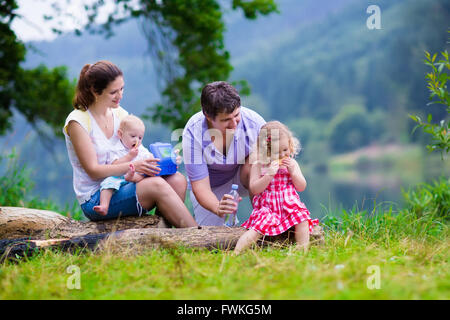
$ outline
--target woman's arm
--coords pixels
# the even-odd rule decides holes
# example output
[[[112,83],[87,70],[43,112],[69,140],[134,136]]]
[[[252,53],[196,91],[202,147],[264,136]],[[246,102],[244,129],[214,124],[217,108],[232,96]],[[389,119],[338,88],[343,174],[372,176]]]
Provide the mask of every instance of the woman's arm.
[[[250,178],[249,189],[250,193],[254,195],[262,193],[265,190],[276,173],[279,167],[278,162],[274,161],[271,164],[268,172],[261,177],[261,164],[257,163],[252,165],[250,171]]]
[[[124,174],[128,169],[128,164],[126,163],[114,165],[102,165],[98,164],[97,155],[93,145],[87,132],[83,129],[81,125],[75,121],[70,121],[67,127],[67,132],[73,145],[76,154],[79,160],[81,165],[90,177],[95,180],[103,179],[110,176],[119,176]]]
[[[76,154],[83,168],[90,177],[95,180],[103,179],[110,176],[119,176],[125,174],[129,167],[130,162],[118,164],[104,165],[98,163],[96,152],[88,134],[81,126],[80,124],[75,121],[70,121],[67,127],[67,132],[73,145]],[[146,159],[146,160],[133,161],[136,171],[146,174],[149,176],[153,176],[158,173],[161,169],[154,164],[160,159]]]

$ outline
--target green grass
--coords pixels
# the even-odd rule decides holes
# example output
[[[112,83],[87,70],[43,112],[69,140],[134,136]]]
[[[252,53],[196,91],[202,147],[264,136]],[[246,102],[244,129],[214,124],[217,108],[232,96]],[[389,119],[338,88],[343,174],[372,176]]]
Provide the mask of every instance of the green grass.
[[[108,248],[99,253],[81,252],[73,254],[51,251],[45,251],[33,257],[4,263],[0,269],[0,299],[446,299],[450,299],[449,246],[448,225],[437,218],[425,215],[420,219],[411,219],[411,213],[404,211],[397,214],[388,211],[377,215],[358,212],[343,212],[340,218],[330,216],[325,221],[326,245],[311,248],[307,254],[295,251],[294,246],[255,248],[235,258],[229,251],[196,250],[180,247],[173,249],[152,249],[144,248],[140,250]],[[67,282],[73,274],[67,272],[67,268],[72,265],[79,267],[81,289],[68,289]],[[380,289],[369,289],[366,282],[374,275],[367,270],[371,266],[378,266],[380,271]]]
[[[0,267],[0,299],[450,299],[449,247],[450,179],[442,178],[430,184],[420,184],[403,192],[405,207],[399,210],[378,205],[370,212],[354,209],[350,211],[330,212],[321,222],[325,232],[325,245],[311,248],[307,254],[295,251],[293,246],[256,248],[236,257],[229,251],[195,250],[181,247],[157,249],[141,248],[116,248],[107,245],[103,251],[69,253],[47,250],[30,257],[17,260],[6,260]],[[7,175],[0,179],[0,184],[7,187],[2,194],[12,205],[20,200],[21,188],[30,182],[26,174],[19,170],[14,177],[23,177],[23,184],[13,184],[14,179]],[[75,274],[66,272],[71,265],[79,268],[81,289],[69,289]],[[375,275],[367,269],[372,266],[379,268],[380,289],[370,289],[367,284]],[[53,205],[49,202],[27,203],[51,210]],[[67,206],[67,213],[76,209],[75,204],[71,211]]]

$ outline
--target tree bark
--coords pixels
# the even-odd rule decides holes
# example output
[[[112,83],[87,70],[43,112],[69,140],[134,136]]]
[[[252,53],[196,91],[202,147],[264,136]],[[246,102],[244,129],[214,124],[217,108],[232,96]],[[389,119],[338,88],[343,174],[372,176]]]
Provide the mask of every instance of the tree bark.
[[[74,220],[52,211],[14,207],[0,207],[0,239],[10,239],[28,237],[35,239],[62,238],[69,238],[102,233],[107,233],[119,230],[147,228],[157,228],[162,219],[158,216],[154,215],[144,215],[141,217],[127,217],[118,219],[95,222],[87,221],[78,221]]]

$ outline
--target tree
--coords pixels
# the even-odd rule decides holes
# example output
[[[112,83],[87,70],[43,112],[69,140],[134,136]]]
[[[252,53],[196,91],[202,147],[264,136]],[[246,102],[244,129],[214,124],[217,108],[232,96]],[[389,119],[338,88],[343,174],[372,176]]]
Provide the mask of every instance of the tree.
[[[26,49],[23,43],[17,39],[16,35],[11,29],[11,23],[17,16],[14,11],[18,8],[16,0],[0,0],[0,134],[4,134],[11,126],[12,109],[14,108],[25,116],[28,122],[34,126],[37,131],[43,133],[37,124],[41,120],[51,127],[57,135],[61,135],[61,129],[65,117],[71,109],[71,100],[73,96],[75,84],[67,79],[67,71],[63,66],[48,70],[44,65],[30,70],[24,69],[19,65],[25,58]]]
[[[19,42],[10,27],[11,21],[17,16],[12,12],[18,7],[14,0],[0,0],[0,134],[4,134],[6,130],[11,128],[11,125],[8,120],[13,115],[10,107],[12,103],[14,88],[14,84],[16,79],[16,75],[19,69],[19,63],[24,60],[25,52],[25,48],[23,44]]]
[[[332,151],[339,153],[344,152],[351,151],[367,145],[372,141],[372,137],[373,127],[368,114],[364,107],[358,105],[354,106],[350,105],[342,108],[340,112],[333,118],[329,125],[329,143]]]
[[[113,35],[113,27],[131,19],[137,19],[141,22],[142,30],[148,42],[149,51],[157,63],[156,65],[161,84],[163,101],[148,109],[147,117],[151,116],[154,121],[159,121],[169,125],[173,128],[182,128],[192,114],[200,110],[199,94],[204,84],[212,81],[228,79],[232,69],[229,60],[229,54],[224,45],[223,34],[225,30],[225,25],[222,18],[223,7],[226,1],[214,0],[116,0],[106,22],[99,22],[98,16],[100,11],[107,3],[103,0],[98,0],[90,5],[85,5],[88,22],[82,29],[92,33],[100,33],[108,37]],[[231,6],[233,10],[242,9],[246,18],[251,19],[277,11],[277,7],[274,0],[233,0]],[[56,15],[47,19],[53,19],[63,16],[71,16],[71,14],[63,11],[58,3],[54,2],[53,6],[56,10]],[[240,88],[241,94],[245,95],[250,91],[245,81],[233,83]],[[81,34],[83,30],[77,30],[76,34]]]
[[[426,122],[416,115],[409,115],[413,120],[419,124],[413,129],[415,130],[420,127],[425,132],[431,135],[432,140],[430,145],[426,145],[429,151],[440,150],[442,157],[444,150],[447,154],[450,149],[450,124],[448,120],[448,116],[450,113],[450,94],[449,94],[447,82],[450,78],[450,74],[446,73],[450,71],[450,70],[449,54],[446,50],[441,53],[442,58],[436,62],[437,54],[432,55],[428,52],[424,53],[426,57],[425,64],[431,68],[431,72],[426,74],[426,80],[428,84],[427,88],[429,89],[431,102],[427,105],[439,104],[446,108],[447,116],[446,118],[442,119],[437,123],[433,123],[432,115],[428,114]]]

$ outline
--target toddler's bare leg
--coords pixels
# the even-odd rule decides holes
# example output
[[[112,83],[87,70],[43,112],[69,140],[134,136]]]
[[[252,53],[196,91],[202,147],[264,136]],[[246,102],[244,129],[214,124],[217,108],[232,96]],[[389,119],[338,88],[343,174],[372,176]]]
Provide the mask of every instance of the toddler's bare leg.
[[[94,206],[94,211],[95,211],[101,215],[106,216],[108,212],[110,201],[114,192],[114,190],[112,189],[105,189],[100,192],[100,205],[98,206]]]
[[[309,241],[309,236],[310,238],[309,231],[309,225],[308,221],[305,221],[295,226],[295,237],[297,244],[296,246],[298,250],[302,250],[306,253],[308,251]]]
[[[241,252],[249,247],[259,239],[262,235],[257,232],[254,230],[250,229],[242,235],[239,239],[237,243],[234,251],[235,255],[237,255],[241,253]]]

